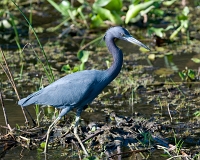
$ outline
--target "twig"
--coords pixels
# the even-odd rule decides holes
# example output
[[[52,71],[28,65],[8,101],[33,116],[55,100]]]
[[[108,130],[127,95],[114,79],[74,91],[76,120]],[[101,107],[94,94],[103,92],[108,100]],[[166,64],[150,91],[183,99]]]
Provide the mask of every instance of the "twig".
[[[2,106],[2,108],[5,120],[6,125],[10,131],[11,133],[12,131],[12,130],[8,122],[8,120],[5,108],[2,94],[1,89],[0,92],[0,99]]]
[[[167,106],[168,112],[172,123],[172,118],[169,107],[169,103]]]
[[[18,100],[20,100],[20,99],[15,83],[12,75],[9,69],[6,58],[1,48],[0,49],[0,50],[2,54],[2,58],[6,66],[7,67],[2,66],[4,65],[0,63],[0,65],[5,73],[13,88],[17,96]],[[22,111],[25,118],[25,123],[28,124],[29,122],[26,115],[23,107],[21,106]],[[26,111],[31,118],[31,119],[34,124],[35,126],[36,124],[34,120],[26,108],[25,109]]]
[[[1,51],[3,60],[6,66],[6,68],[8,72],[8,74],[5,69],[4,67],[4,72],[7,73],[6,75],[8,78],[13,88],[14,89],[17,96],[18,100],[20,99],[19,96],[18,92],[15,85],[13,78],[8,66],[6,58],[2,50]],[[1,66],[3,66],[2,64]]]
[[[9,129],[7,128],[9,127],[5,126],[0,125],[0,128]]]
[[[94,134],[93,134],[82,141],[82,143],[84,143],[90,139],[98,135],[103,133],[105,131],[103,130],[102,130],[98,132]]]

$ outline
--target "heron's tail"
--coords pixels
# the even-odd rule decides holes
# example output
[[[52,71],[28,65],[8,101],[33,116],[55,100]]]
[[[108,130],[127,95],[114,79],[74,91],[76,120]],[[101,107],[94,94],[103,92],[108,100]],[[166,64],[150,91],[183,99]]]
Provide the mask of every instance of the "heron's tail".
[[[37,94],[38,96],[41,92],[41,90],[38,91],[31,94],[25,98],[22,99],[18,101],[18,105],[22,106],[23,107],[33,104],[36,104],[37,102]]]
[[[24,98],[18,101],[18,105],[22,106],[23,107],[27,106],[28,104],[29,106],[29,103],[27,104],[28,101],[27,98]]]

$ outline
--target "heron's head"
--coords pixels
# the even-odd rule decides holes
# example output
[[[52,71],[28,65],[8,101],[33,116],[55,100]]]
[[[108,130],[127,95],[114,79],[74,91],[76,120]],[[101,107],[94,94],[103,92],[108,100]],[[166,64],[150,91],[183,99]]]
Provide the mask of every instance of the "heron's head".
[[[104,41],[108,35],[108,37],[110,36],[114,38],[120,39],[126,41],[127,41],[131,43],[135,44],[148,50],[151,50],[148,47],[133,37],[125,28],[119,26],[113,27],[109,29],[108,29],[104,37]]]

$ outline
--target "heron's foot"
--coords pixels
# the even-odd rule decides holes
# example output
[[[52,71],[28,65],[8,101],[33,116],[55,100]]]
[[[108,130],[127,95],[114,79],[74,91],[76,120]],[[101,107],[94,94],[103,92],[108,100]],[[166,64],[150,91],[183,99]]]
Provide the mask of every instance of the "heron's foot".
[[[75,120],[71,123],[70,127],[68,127],[64,135],[67,135],[71,130],[72,132],[72,128],[73,130],[77,124],[77,120]],[[62,137],[63,137],[63,136],[62,135]]]
[[[75,127],[76,123],[77,122],[73,121],[70,126],[69,129],[73,129]]]
[[[25,124],[28,128],[29,124],[29,122],[30,121],[26,120]]]
[[[61,137],[62,138],[66,136],[71,130],[72,132],[72,130],[75,126],[76,125],[72,123],[69,128],[67,128],[65,132]]]

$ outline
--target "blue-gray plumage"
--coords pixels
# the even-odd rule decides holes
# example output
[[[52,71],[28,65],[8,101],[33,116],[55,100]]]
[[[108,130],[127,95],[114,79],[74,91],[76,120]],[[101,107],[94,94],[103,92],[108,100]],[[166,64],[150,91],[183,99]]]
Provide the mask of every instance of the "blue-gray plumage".
[[[58,115],[61,117],[64,115],[70,110],[76,107],[80,108],[91,102],[99,93],[102,89],[102,85],[104,85],[105,77],[105,71],[91,70],[86,70],[84,71],[78,72],[71,74],[68,75],[58,80],[44,88],[38,91],[19,101],[18,105],[26,106],[32,104],[50,105],[60,109],[63,109],[62,114]]]
[[[79,138],[77,134],[77,127],[80,115],[84,106],[92,102],[94,98],[98,96],[98,95],[119,73],[121,69],[123,62],[123,54],[121,50],[117,47],[114,40],[115,38],[127,41],[135,44],[145,48],[149,50],[149,48],[131,36],[129,32],[125,29],[121,27],[117,26],[118,27],[113,27],[107,30],[106,35],[105,33],[104,39],[109,51],[113,56],[114,61],[109,69],[103,71],[99,70],[87,70],[74,73],[66,76],[58,80],[44,88],[32,94],[27,97],[20,100],[18,104],[24,107],[25,106],[32,104],[50,105],[62,110],[58,117],[52,124],[48,129],[45,149],[45,153],[47,148],[46,148],[48,140],[48,135],[55,124],[59,121],[61,117],[68,113],[68,112],[74,108],[77,108],[77,113],[76,122],[74,130],[74,133],[86,155],[88,155],[86,150]]]

